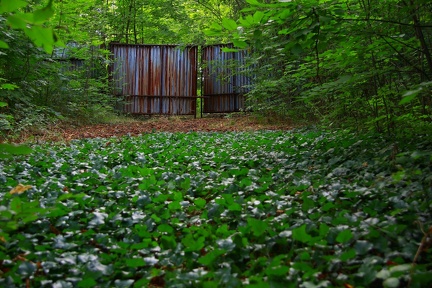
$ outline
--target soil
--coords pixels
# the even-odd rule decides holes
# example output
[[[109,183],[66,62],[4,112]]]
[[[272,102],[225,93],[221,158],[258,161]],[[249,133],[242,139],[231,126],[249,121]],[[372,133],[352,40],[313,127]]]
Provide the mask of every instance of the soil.
[[[244,131],[271,130],[288,130],[294,128],[289,123],[266,119],[262,119],[249,115],[216,115],[218,116],[199,118],[174,116],[172,117],[158,116],[140,120],[130,120],[119,123],[100,124],[75,127],[68,125],[58,125],[46,130],[41,131],[28,135],[22,135],[20,142],[31,140],[32,138],[38,142],[55,141],[69,141],[73,139],[90,138],[97,138],[95,137],[106,138],[125,135],[136,136],[144,133],[165,132],[190,132],[194,131],[211,132]]]

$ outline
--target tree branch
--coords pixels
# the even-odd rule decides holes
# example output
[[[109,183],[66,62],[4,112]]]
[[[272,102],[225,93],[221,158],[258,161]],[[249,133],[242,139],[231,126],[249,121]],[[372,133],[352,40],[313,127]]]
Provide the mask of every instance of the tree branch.
[[[431,25],[427,25],[413,24],[401,22],[390,20],[375,19],[369,18],[370,19],[362,18],[340,18],[336,17],[335,19],[337,20],[346,21],[351,21],[366,22],[370,21],[377,22],[394,24],[404,26],[406,26],[418,28],[432,28],[432,23]]]

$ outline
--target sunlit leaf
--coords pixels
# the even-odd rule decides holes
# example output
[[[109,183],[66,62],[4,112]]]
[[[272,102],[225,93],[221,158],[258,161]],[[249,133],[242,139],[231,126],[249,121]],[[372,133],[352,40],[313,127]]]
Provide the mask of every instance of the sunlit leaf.
[[[54,15],[54,10],[52,6],[52,4],[53,0],[50,0],[48,4],[43,8],[40,9],[33,12],[33,23],[42,23],[44,22]]]
[[[234,52],[238,52],[239,50],[239,49],[224,47],[220,50],[222,50],[222,52],[227,52],[225,53]]]
[[[246,2],[252,5],[262,6],[261,5],[263,4],[257,1],[259,0],[246,0]]]
[[[230,31],[238,30],[237,29],[237,23],[233,20],[228,18],[224,18],[223,20],[222,18],[222,26],[226,29]]]
[[[253,19],[254,23],[259,24],[265,15],[265,13],[261,11],[256,11],[253,16]]]
[[[51,54],[55,43],[56,42],[54,38],[54,33],[52,28],[49,28],[37,26],[31,26],[33,27],[23,29],[28,37],[39,47],[43,47],[46,53]]]
[[[9,48],[9,45],[5,42],[1,40],[0,41],[0,48],[6,49]]]
[[[0,3],[0,13],[14,12],[15,11],[28,5],[27,1],[19,0],[2,0]]]
[[[18,14],[11,15],[7,18],[7,22],[12,28],[19,29],[23,30],[27,28],[27,24],[32,22],[32,14],[20,13],[16,13]]]
[[[3,84],[1,84],[1,89],[12,90],[13,90],[17,88],[18,88],[20,87],[14,84],[6,83]],[[1,105],[0,107],[2,107]]]
[[[248,45],[245,41],[237,40],[233,39],[233,43],[235,47],[237,47],[241,48],[241,49],[249,47],[248,46]]]

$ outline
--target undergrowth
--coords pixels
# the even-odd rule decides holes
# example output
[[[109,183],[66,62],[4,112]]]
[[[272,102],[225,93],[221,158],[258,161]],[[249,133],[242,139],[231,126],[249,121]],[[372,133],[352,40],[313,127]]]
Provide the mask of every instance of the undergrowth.
[[[432,241],[432,173],[431,169],[432,143],[425,137],[404,141],[390,142],[374,134],[360,136],[345,132],[302,129],[287,132],[211,133],[151,133],[136,137],[79,140],[65,144],[35,146],[31,155],[0,160],[0,226],[0,286],[75,287],[220,287],[426,287],[432,284]]]

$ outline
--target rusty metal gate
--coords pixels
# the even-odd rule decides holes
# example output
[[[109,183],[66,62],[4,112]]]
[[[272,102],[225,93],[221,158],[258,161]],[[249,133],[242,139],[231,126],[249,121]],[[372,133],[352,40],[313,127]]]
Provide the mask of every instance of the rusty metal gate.
[[[110,48],[113,58],[113,63],[111,66],[111,78],[115,95],[119,96],[123,96],[123,111],[127,113],[136,114],[158,114],[181,115],[195,115],[196,111],[197,87],[197,47],[193,46],[181,48],[173,45],[142,45],[120,44],[111,44]]]
[[[229,52],[224,52],[222,48],[232,48],[231,45],[220,44],[216,45],[206,46],[202,48],[203,78],[202,88],[204,101],[203,113],[227,113],[240,111],[245,108],[245,94],[251,81],[246,75],[245,70],[247,70],[245,63],[247,55],[245,51]]]
[[[120,109],[126,113],[137,114],[196,115],[198,72],[197,64],[198,46],[179,47],[174,45],[140,45],[111,43],[110,48],[113,59],[110,69],[110,75],[115,95],[123,100]],[[224,45],[213,45],[201,47],[201,74],[202,84],[201,91],[204,105],[201,111],[205,113],[228,113],[242,110],[244,106],[244,86],[248,84],[248,78],[239,73],[244,63],[245,52],[222,52],[222,48],[230,46]]]

